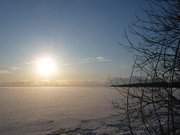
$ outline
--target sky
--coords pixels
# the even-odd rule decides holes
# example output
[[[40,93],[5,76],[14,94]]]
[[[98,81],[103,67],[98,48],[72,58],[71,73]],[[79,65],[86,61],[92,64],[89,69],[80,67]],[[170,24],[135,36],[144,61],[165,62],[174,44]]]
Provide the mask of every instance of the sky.
[[[0,81],[17,81],[37,79],[33,73],[33,67],[32,63],[33,59],[45,54],[50,55],[57,61],[58,65],[59,71],[54,79],[59,80],[104,80],[115,77],[128,77],[130,72],[133,61],[133,54],[118,44],[120,42],[125,44],[124,32],[135,19],[135,15],[141,15],[142,9],[144,2],[143,0],[0,0]]]

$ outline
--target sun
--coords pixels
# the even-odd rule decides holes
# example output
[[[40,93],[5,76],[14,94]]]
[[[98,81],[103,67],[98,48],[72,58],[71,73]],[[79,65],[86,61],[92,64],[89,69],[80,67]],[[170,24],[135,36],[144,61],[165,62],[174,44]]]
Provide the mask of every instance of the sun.
[[[36,58],[35,63],[35,68],[36,74],[37,74],[42,77],[47,78],[52,76],[56,74],[57,72],[57,62],[52,57],[48,56],[42,56],[38,58]]]

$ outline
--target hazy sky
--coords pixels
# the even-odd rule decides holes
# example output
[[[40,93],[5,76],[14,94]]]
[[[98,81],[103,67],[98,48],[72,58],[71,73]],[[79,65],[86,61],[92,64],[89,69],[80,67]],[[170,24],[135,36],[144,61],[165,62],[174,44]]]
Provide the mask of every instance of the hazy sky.
[[[124,49],[118,45],[118,42],[124,42],[123,32],[135,19],[135,15],[140,15],[144,3],[140,0],[0,0],[0,72],[1,80],[28,80],[33,78],[33,68],[30,61],[42,54],[46,54],[51,55],[58,61],[60,70],[58,77],[55,79],[70,80],[78,79],[81,80],[92,80],[105,79],[109,77],[126,76],[128,75],[132,64],[132,55]]]

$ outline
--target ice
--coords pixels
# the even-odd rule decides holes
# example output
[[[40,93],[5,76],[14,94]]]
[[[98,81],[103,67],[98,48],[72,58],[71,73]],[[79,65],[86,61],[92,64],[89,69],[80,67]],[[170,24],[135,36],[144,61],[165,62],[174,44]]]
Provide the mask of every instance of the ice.
[[[25,87],[17,88],[10,87],[8,88],[0,88],[1,93],[0,98],[0,135],[45,135],[50,134],[55,135],[54,133],[58,134],[64,130],[71,130],[75,129],[80,132],[80,130],[88,131],[89,130],[94,131],[99,134],[103,132],[111,132],[118,129],[110,127],[106,130],[105,125],[109,124],[116,120],[111,116],[115,113],[112,105],[112,101],[117,98],[119,98],[118,92],[114,89],[103,87]]]

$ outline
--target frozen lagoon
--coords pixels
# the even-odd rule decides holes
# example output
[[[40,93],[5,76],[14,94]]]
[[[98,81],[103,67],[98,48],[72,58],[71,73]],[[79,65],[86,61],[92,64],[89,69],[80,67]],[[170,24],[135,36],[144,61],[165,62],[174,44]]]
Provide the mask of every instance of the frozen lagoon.
[[[110,117],[114,114],[114,108],[111,102],[119,98],[118,92],[114,89],[106,87],[1,87],[0,90],[0,135],[44,135],[56,131],[62,128],[74,128],[78,126],[81,122],[85,122],[87,127],[89,125],[92,127],[93,120],[98,120]],[[90,122],[87,124],[88,120]]]

